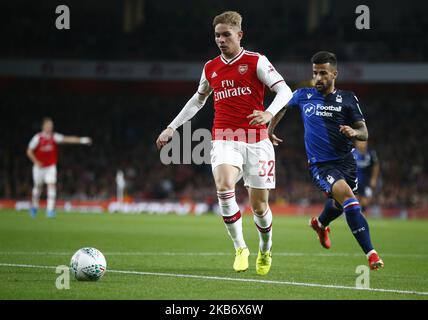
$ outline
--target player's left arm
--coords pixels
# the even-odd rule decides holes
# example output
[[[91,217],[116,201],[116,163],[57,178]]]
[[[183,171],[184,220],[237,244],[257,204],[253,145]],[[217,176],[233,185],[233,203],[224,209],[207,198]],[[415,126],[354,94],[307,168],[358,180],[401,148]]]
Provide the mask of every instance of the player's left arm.
[[[276,93],[275,97],[269,106],[265,111],[254,110],[252,114],[248,115],[247,118],[250,118],[250,125],[263,125],[271,121],[272,119],[289,101],[292,98],[293,94],[289,86],[285,82],[283,78],[276,70],[265,56],[261,56],[257,64],[257,75],[259,80],[268,87],[272,91]]]
[[[339,127],[339,131],[343,134],[349,138],[358,140],[362,141],[366,141],[368,138],[368,131],[366,126],[365,121],[358,121],[354,123],[352,127],[347,125],[340,125]]]
[[[89,137],[69,136],[67,136],[59,134],[56,133],[54,136],[55,141],[59,144],[76,144],[91,145],[92,143],[92,139]]]
[[[352,93],[353,97],[349,100],[349,104],[347,104],[348,112],[348,123],[352,123],[352,126],[344,125],[339,125],[339,131],[343,134],[349,138],[358,140],[362,141],[366,141],[368,138],[368,132],[366,124],[361,109],[359,105],[358,98]]]

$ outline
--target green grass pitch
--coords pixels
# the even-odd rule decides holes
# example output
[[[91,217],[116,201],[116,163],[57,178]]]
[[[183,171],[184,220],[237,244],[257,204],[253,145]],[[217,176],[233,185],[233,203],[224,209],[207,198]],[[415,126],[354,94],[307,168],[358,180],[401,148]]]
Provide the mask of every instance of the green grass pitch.
[[[213,215],[202,216],[99,214],[59,213],[55,219],[47,219],[42,211],[34,220],[27,213],[2,210],[0,216],[0,299],[217,299],[249,300],[256,299],[428,299],[428,221],[419,220],[409,221],[380,219],[369,219],[373,243],[385,262],[384,270],[370,272],[370,290],[357,290],[355,286],[357,277],[356,268],[360,265],[367,265],[366,259],[342,217],[332,223],[332,249],[326,250],[321,247],[314,232],[307,225],[308,217],[274,216],[273,233],[273,265],[270,273],[263,278],[255,273],[255,263],[258,245],[258,236],[250,215],[244,215],[244,234],[251,253],[249,270],[244,273],[235,273],[232,268],[234,253],[233,247],[220,217]],[[107,261],[107,273],[99,282],[82,282],[71,280],[69,290],[58,290],[55,285],[56,279],[55,266],[68,265],[72,254],[78,249],[86,246],[96,247],[104,253]]]

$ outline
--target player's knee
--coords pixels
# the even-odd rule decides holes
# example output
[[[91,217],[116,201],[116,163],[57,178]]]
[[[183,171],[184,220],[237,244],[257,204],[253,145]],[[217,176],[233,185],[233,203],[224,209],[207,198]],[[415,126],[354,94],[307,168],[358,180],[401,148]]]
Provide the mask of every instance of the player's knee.
[[[342,204],[345,201],[352,198],[356,198],[352,190],[346,182],[345,180],[339,180],[333,185],[332,192],[334,197],[338,202]]]
[[[233,190],[235,189],[235,184],[233,180],[231,179],[221,177],[215,180],[216,186],[217,191],[220,192],[224,191]]]
[[[252,203],[251,204],[252,210],[254,214],[260,216],[264,215],[264,214],[268,208],[268,203],[263,201],[256,201]]]

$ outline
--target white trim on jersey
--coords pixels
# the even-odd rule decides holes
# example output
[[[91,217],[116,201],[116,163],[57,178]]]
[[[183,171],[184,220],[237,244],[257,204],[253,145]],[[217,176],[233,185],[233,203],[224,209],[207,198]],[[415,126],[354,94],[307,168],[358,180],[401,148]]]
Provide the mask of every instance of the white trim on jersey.
[[[199,84],[198,89],[197,91],[199,95],[207,97],[212,93],[213,89],[211,88],[206,76],[205,71],[206,63],[205,65],[202,72]],[[211,77],[213,76],[211,75],[210,75]]]
[[[40,141],[40,138],[42,135],[46,135],[42,132],[35,134],[29,143],[28,148],[32,150],[36,149]],[[64,139],[64,135],[63,134],[55,133],[53,135],[53,140],[57,143],[62,143]]]
[[[246,50],[245,49],[245,54],[253,56],[263,56],[259,53],[250,51]]]
[[[274,99],[270,105],[266,110],[274,116],[289,102],[293,95],[291,90],[285,82],[283,78],[276,70],[265,55],[260,55],[257,64],[257,75],[259,80],[264,84],[270,88],[270,90],[275,92],[276,94]]]
[[[30,141],[28,147],[28,148],[32,150],[36,149],[38,144],[39,144],[40,135],[39,133],[35,135],[34,135]]]
[[[64,135],[58,133],[54,133],[53,137],[55,142],[58,143],[62,143],[64,139]]]
[[[241,50],[235,57],[234,57],[230,59],[227,59],[222,56],[224,55],[220,55],[221,61],[226,64],[230,64],[229,65],[233,64],[240,59],[243,55],[245,51],[242,47]]]
[[[168,126],[169,127],[175,130],[182,125],[187,121],[194,117],[194,116],[205,104],[207,99],[213,90],[210,86],[208,81],[205,75],[205,65],[201,77],[197,92],[191,97],[183,108],[180,112]]]
[[[275,84],[284,81],[283,77],[280,75],[267,58],[266,56],[262,55],[260,55],[260,56],[257,63],[257,76],[260,81],[264,84],[271,89]]]

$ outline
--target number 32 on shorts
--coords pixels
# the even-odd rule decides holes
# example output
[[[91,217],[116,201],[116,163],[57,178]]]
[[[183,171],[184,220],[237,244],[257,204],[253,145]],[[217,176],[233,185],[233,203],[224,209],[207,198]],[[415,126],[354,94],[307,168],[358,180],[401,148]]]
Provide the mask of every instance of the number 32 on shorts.
[[[267,161],[263,160],[259,160],[259,176],[262,176],[260,177],[266,176],[266,175],[271,177],[274,176],[275,172],[275,160],[271,160]]]

